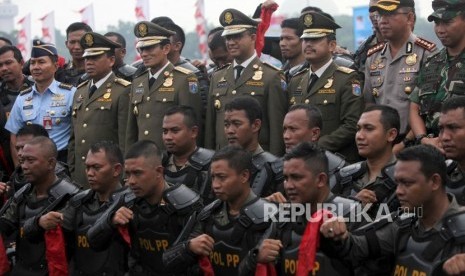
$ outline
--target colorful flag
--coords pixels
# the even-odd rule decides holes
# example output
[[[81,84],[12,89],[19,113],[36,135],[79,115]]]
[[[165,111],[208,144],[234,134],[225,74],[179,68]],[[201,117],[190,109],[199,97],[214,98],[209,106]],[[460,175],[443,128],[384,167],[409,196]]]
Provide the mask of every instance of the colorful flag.
[[[149,1],[147,0],[136,0],[135,14],[137,21],[146,21],[150,20]]]
[[[81,22],[85,23],[91,27],[93,29],[95,29],[95,25],[94,14],[93,4],[91,4],[78,11],[81,15]]]
[[[201,56],[203,61],[206,62],[208,58],[208,51],[207,38],[206,29],[205,10],[204,1],[202,0],[197,0],[195,6],[196,31],[199,38],[199,48]]]
[[[16,46],[21,52],[24,59],[27,60],[30,58],[30,55],[32,47],[31,25],[31,15],[30,13],[18,21],[18,24],[20,24],[20,26],[18,34],[18,41]]]
[[[41,40],[46,43],[51,43],[56,45],[55,34],[55,28],[54,11],[51,11],[51,12],[39,19],[42,21],[42,36]]]

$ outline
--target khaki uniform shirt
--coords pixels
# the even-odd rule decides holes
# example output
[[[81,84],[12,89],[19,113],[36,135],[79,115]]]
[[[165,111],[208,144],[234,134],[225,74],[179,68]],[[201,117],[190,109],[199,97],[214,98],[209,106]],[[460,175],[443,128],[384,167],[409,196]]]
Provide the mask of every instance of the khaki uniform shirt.
[[[129,115],[126,140],[126,148],[140,140],[150,140],[155,142],[160,149],[164,149],[164,145],[162,139],[162,123],[165,112],[171,107],[179,105],[184,105],[192,107],[196,111],[197,118],[201,118],[202,106],[198,85],[197,77],[189,70],[179,67],[174,67],[170,62],[149,89],[149,74],[148,70],[134,79],[131,86]]]
[[[332,152],[336,152],[346,157],[349,162],[354,162],[358,160],[358,153],[355,144],[355,140],[356,126],[364,105],[361,95],[361,90],[360,83],[357,72],[349,68],[337,66],[333,61],[308,92],[310,75],[308,69],[302,72],[291,79],[288,90],[290,99],[290,104],[312,104],[319,108],[322,114],[323,120],[323,127],[321,131],[321,137],[318,142],[320,146]]]
[[[113,72],[108,79],[89,97],[90,82],[87,81],[80,85],[74,96],[72,114],[72,128],[68,150],[68,164],[73,180],[87,189],[88,185],[85,168],[85,160],[90,146],[95,143],[104,140],[113,141],[124,152],[125,141],[128,112],[130,82],[115,77]]]
[[[259,138],[260,145],[266,150],[276,155],[281,156],[284,152],[284,144],[282,136],[283,131],[282,128],[284,117],[288,109],[288,100],[286,92],[286,84],[282,71],[269,64],[261,62],[258,57],[255,57],[246,68],[245,67],[236,83],[235,79],[234,68],[231,64],[221,68],[213,74],[211,81],[207,107],[206,126],[206,134],[205,147],[216,150],[227,145],[227,141],[224,132],[224,115],[225,111],[224,106],[234,98],[238,96],[249,95],[257,99],[262,108],[263,118]]]
[[[400,133],[404,135],[408,130],[409,106],[410,105],[409,94],[414,90],[416,82],[420,69],[424,64],[427,57],[434,53],[436,48],[435,44],[427,41],[418,37],[412,33],[398,53],[393,58],[388,42],[378,44],[368,51],[368,57],[366,62],[365,77],[365,82],[363,91],[364,97],[366,102],[386,105],[396,108],[399,113],[401,121],[401,126]]]

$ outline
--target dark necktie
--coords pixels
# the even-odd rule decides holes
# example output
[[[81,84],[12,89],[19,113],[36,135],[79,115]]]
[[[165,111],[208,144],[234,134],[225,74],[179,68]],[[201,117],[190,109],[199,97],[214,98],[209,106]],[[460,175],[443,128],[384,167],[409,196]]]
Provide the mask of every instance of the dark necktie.
[[[92,85],[89,90],[89,98],[91,98],[93,94],[97,89],[98,88],[94,85]]]
[[[238,80],[240,76],[242,71],[243,71],[244,67],[240,65],[238,65],[234,67],[236,71],[236,76],[235,80],[237,81]]]
[[[311,89],[317,81],[318,80],[318,76],[314,73],[312,73],[310,77],[308,88],[307,87],[307,92],[310,92]]]
[[[149,81],[149,88],[151,88],[154,83],[155,83],[156,79],[155,77],[151,77]]]

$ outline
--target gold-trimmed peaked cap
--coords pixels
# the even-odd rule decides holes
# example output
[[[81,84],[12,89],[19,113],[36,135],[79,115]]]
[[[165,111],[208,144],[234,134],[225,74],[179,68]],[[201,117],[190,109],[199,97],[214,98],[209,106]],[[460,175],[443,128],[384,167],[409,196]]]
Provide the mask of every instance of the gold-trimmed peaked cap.
[[[141,21],[136,24],[134,29],[134,33],[138,40],[137,45],[136,43],[136,48],[146,47],[158,44],[164,40],[168,40],[171,36],[176,34],[175,32],[171,31],[160,26],[154,23],[147,21]]]
[[[372,12],[376,11],[387,12],[392,12],[398,9],[399,8],[406,7],[415,8],[415,4],[414,0],[380,0],[375,4],[376,5],[370,6],[369,11]]]
[[[87,32],[81,37],[80,44],[84,50],[83,57],[97,56],[105,53],[106,52],[116,48],[121,48],[120,44],[113,41],[102,35],[95,32]]]
[[[251,18],[239,11],[235,9],[225,9],[221,14],[219,18],[220,24],[224,27],[224,31],[222,32],[222,36],[232,35],[241,33],[249,29],[257,28],[258,24],[259,24],[260,20],[256,20]]]
[[[38,39],[34,39],[32,48],[31,53],[31,58],[36,58],[44,56],[58,56],[57,50],[54,44],[48,43],[46,43]]]
[[[306,38],[319,38],[327,36],[331,34],[335,34],[336,29],[342,28],[331,18],[326,16],[320,12],[310,11],[312,12],[307,12],[301,15],[300,18],[301,23],[303,24],[304,30],[301,38],[305,39]]]

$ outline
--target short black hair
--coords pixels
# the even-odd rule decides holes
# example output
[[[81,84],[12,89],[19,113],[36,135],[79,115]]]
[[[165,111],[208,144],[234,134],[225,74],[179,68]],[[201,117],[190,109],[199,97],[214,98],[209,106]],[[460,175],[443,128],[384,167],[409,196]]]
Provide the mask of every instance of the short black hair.
[[[49,135],[47,131],[42,125],[34,124],[29,124],[31,125],[26,125],[19,129],[17,133],[16,134],[17,137],[22,136],[32,135],[33,137],[37,137],[41,136],[45,137],[49,137]]]
[[[303,110],[306,112],[307,118],[309,122],[308,123],[309,128],[318,127],[323,130],[323,120],[321,111],[314,105],[310,104],[295,104],[290,107],[288,113],[294,111],[299,110]]]
[[[10,51],[14,52],[13,53],[13,55],[16,61],[18,61],[18,63],[21,63],[23,61],[23,57],[21,52],[17,47],[10,45],[6,45],[2,47],[0,47],[0,55],[2,55]]]
[[[191,128],[195,126],[199,127],[199,124],[197,116],[195,110],[190,106],[181,105],[177,105],[170,108],[165,112],[164,116],[169,116],[178,113],[182,114],[184,117],[183,121],[186,126],[190,128]]]
[[[107,33],[103,35],[106,37],[114,36],[118,39],[115,40],[120,44],[122,48],[126,48],[126,41],[123,35],[119,33],[111,31],[112,32],[107,32]]]
[[[294,30],[296,35],[300,38],[302,36],[303,32],[303,26],[299,18],[287,18],[289,19],[284,19],[281,24],[281,28],[289,28]]]
[[[364,113],[375,111],[379,111],[381,112],[380,117],[380,121],[386,131],[393,128],[397,130],[398,134],[400,130],[400,117],[398,111],[394,108],[390,106],[376,104],[374,105],[367,106],[363,112]]]
[[[211,163],[222,160],[226,160],[230,168],[234,169],[238,173],[239,173],[245,170],[252,172],[253,165],[252,162],[252,153],[248,151],[237,146],[226,146],[217,151],[213,156],[211,160]]]
[[[301,10],[301,14],[303,14],[309,12],[322,12],[322,9],[314,6],[308,6],[306,7]]]
[[[441,113],[445,114],[446,113],[450,111],[455,110],[460,108],[463,109],[463,114],[465,118],[465,96],[458,96],[456,97],[452,97],[443,102],[441,109]]]
[[[175,34],[173,36],[175,42],[181,42],[182,45],[180,51],[181,52],[184,47],[185,43],[185,33],[183,29],[178,25],[173,23],[169,23],[164,26],[161,26],[171,31],[175,32]]]
[[[155,158],[156,162],[161,163],[162,153],[159,148],[156,144],[155,142],[148,140],[141,140],[137,142],[130,146],[125,156],[125,159],[133,159],[141,157],[147,158],[145,159]]]
[[[58,151],[56,145],[53,140],[48,137],[42,136],[37,136],[32,139],[25,144],[32,145],[40,145],[40,148],[46,150],[48,157],[52,157],[56,159],[58,154]]]
[[[302,142],[293,148],[287,153],[284,156],[284,161],[288,161],[292,159],[303,159],[308,169],[315,175],[322,173],[329,174],[328,163],[328,159],[325,153],[325,151],[316,144],[311,142]]]
[[[423,174],[426,178],[430,178],[433,174],[437,174],[441,177],[443,186],[444,187],[447,181],[447,168],[444,155],[439,151],[436,147],[428,145],[416,145],[418,146],[409,147],[403,150],[396,156],[398,161],[416,161],[420,162],[420,169]]]
[[[68,38],[69,33],[72,32],[82,30],[86,32],[91,32],[93,31],[91,27],[90,26],[83,22],[75,22],[71,24],[70,24],[66,30],[66,38]]]
[[[220,26],[216,27],[212,29],[208,32],[207,36],[209,36],[213,34],[218,32],[222,33],[224,31],[224,27]]]
[[[105,153],[106,157],[111,164],[113,165],[118,164],[118,163],[123,165],[124,163],[124,159],[121,150],[117,144],[112,141],[103,140],[95,143],[90,146],[89,151],[92,153],[96,153],[100,151],[106,152]]]
[[[237,110],[237,111],[244,110],[248,119],[251,125],[256,119],[264,120],[263,119],[263,114],[262,109],[259,102],[254,98],[250,96],[240,96],[235,98],[229,102],[225,104],[225,112],[227,112]]]
[[[208,44],[209,49],[212,51],[213,51],[219,48],[223,48],[223,49],[227,50],[226,42],[224,37],[222,35],[222,31],[217,31],[219,32],[214,33],[211,40]]]
[[[3,41],[8,45],[12,46],[13,44],[11,40],[5,37],[1,36],[0,35],[0,40]]]

